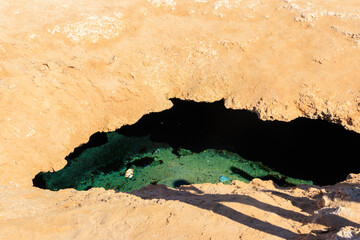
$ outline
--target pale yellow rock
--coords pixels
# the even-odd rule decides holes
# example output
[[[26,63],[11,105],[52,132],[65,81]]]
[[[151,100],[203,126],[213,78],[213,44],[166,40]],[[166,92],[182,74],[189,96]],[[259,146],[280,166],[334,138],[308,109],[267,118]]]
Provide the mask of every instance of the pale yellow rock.
[[[180,202],[165,200],[144,200],[131,195],[94,190],[87,192],[60,191],[55,193],[32,188],[32,178],[41,171],[53,171],[61,169],[67,163],[64,159],[74,148],[87,141],[92,134],[98,131],[109,131],[135,122],[146,113],[162,111],[171,107],[169,99],[174,97],[199,101],[213,101],[225,98],[226,108],[246,109],[256,112],[261,119],[289,121],[300,116],[324,119],[342,124],[345,128],[360,132],[360,91],[359,70],[360,56],[359,40],[360,24],[360,1],[271,0],[267,1],[253,0],[148,0],[99,1],[51,0],[46,1],[28,0],[2,0],[0,4],[0,125],[0,239],[169,239],[173,237],[179,239],[275,239],[292,237],[296,234],[308,234],[313,230],[330,227],[312,223],[302,224],[308,213],[290,203],[292,198],[307,198],[316,205],[315,194],[304,189],[292,192],[282,189],[274,189],[274,184],[255,182],[249,185],[213,185],[203,187],[205,193],[236,193],[243,202],[211,203],[199,206],[188,203],[185,195]],[[356,209],[356,202],[350,202],[346,209]],[[204,199],[192,195],[191,203]],[[359,184],[353,177],[350,184]],[[162,189],[155,189],[156,193],[161,194]],[[277,190],[283,194],[273,195]],[[218,200],[226,202],[225,196]]]

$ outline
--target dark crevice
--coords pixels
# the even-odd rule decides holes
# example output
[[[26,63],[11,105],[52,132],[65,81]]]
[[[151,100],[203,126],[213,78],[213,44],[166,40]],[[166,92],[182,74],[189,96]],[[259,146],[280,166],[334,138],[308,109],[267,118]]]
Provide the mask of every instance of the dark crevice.
[[[92,148],[100,146],[106,144],[108,141],[107,136],[105,132],[97,132],[92,135],[87,143],[83,144],[78,147],[75,148],[74,151],[67,156],[66,159],[69,160],[73,159],[77,157],[85,150],[89,148]]]
[[[290,122],[270,121],[261,121],[255,113],[243,110],[233,110],[224,108],[224,101],[219,101],[212,103],[201,103],[172,99],[174,106],[170,109],[162,112],[145,115],[134,125],[123,126],[114,133],[96,133],[90,137],[89,142],[80,146],[67,156],[69,164],[62,170],[57,173],[40,173],[33,180],[34,186],[42,188],[48,188],[47,180],[52,180],[51,190],[70,187],[86,189],[103,184],[105,188],[126,189],[123,191],[132,191],[128,185],[137,181],[147,181],[155,185],[163,180],[152,175],[142,179],[137,174],[141,172],[147,173],[140,169],[160,167],[159,173],[163,174],[168,169],[184,169],[190,166],[185,160],[196,153],[211,159],[214,154],[218,157],[230,158],[229,152],[235,153],[245,159],[253,161],[245,170],[235,166],[229,167],[224,175],[235,176],[248,182],[255,177],[249,170],[259,168],[270,173],[272,169],[292,178],[311,180],[318,185],[328,185],[343,181],[349,173],[356,173],[360,170],[357,161],[360,142],[360,135],[354,132],[345,130],[342,126],[322,120],[314,120],[303,118],[299,118]],[[290,186],[284,177],[276,174],[269,174],[260,178],[265,180],[269,179],[281,186]],[[197,182],[191,181],[187,178],[179,177],[172,182],[173,187]],[[127,168],[135,168],[135,178],[125,179],[124,174]],[[110,180],[105,184],[102,179],[109,179],[111,174],[122,177],[114,186]],[[172,150],[167,153],[163,144],[171,145]],[[135,139],[134,137],[150,136],[151,144],[144,138]],[[170,157],[173,164],[162,158],[165,154]],[[197,177],[200,182],[207,178]],[[73,166],[69,166],[73,160]],[[217,179],[222,175],[216,175]]]
[[[44,178],[43,177],[43,173],[38,173],[40,174],[37,174],[33,180],[33,185],[39,188],[43,189],[47,189],[47,186]]]
[[[138,159],[134,161],[130,162],[127,164],[127,168],[130,168],[132,166],[141,167],[145,167],[149,165],[155,161],[155,159],[151,157],[143,157],[145,158]]]
[[[261,121],[255,113],[244,110],[225,109],[223,100],[212,103],[198,103],[191,101],[184,101],[177,99],[171,99],[174,104],[173,108],[162,112],[145,115],[135,124],[130,126],[124,126],[116,131],[122,134],[130,136],[142,136],[150,134],[152,140],[158,142],[165,142],[169,144],[175,149],[184,148],[196,152],[200,152],[208,148],[223,149],[237,153],[244,158],[253,161],[258,161],[288,176],[309,180],[313,180],[315,184],[321,185],[334,184],[345,179],[349,173],[360,171],[357,161],[358,155],[358,146],[360,146],[360,135],[352,131],[345,130],[342,126],[319,119],[298,118],[290,122],[272,121]]]

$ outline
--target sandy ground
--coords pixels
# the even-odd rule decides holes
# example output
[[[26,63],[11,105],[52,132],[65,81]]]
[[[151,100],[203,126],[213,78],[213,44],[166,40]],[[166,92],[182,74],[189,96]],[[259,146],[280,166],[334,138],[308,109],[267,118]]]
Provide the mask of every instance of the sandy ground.
[[[355,175],[345,183],[326,188],[300,186],[295,189],[280,189],[270,182],[254,181],[248,185],[237,183],[231,186],[215,185],[195,185],[175,190],[158,186],[129,194],[117,193],[99,189],[80,192],[69,190],[53,192],[32,188],[32,178],[41,171],[59,170],[66,164],[65,157],[77,146],[86,142],[92,134],[98,131],[109,131],[135,122],[144,114],[171,108],[171,97],[201,101],[225,100],[227,108],[254,110],[263,119],[288,121],[300,116],[324,119],[341,124],[348,129],[360,132],[360,83],[359,79],[360,47],[360,1],[244,0],[190,0],[74,1],[5,0],[0,3],[0,193],[0,238],[5,239],[257,239],[296,238],[311,239],[311,234],[327,240],[338,232],[338,237],[358,234],[359,182]]]
[[[85,191],[79,191],[68,189],[55,192],[33,188],[21,188],[5,187],[0,190],[0,239],[220,239],[332,239],[338,235],[352,237],[335,239],[359,239],[360,215],[360,175],[352,175],[348,181],[331,187],[318,187],[300,186],[296,188],[281,188],[268,181],[254,180],[248,184],[234,180],[231,185],[215,184],[204,184],[184,186],[177,189],[169,188],[164,185],[150,185],[142,189],[134,191],[130,194],[116,192],[112,190],[96,189]]]

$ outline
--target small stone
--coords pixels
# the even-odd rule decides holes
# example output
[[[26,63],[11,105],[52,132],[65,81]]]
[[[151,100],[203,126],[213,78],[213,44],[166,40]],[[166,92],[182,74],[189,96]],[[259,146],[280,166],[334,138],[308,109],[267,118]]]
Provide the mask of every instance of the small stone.
[[[331,200],[327,195],[323,195],[320,200],[317,201],[317,205],[318,209],[325,208],[323,207],[328,207],[330,205],[331,201]]]
[[[337,233],[333,235],[332,240],[360,240],[360,229],[354,227],[348,226],[341,228]]]

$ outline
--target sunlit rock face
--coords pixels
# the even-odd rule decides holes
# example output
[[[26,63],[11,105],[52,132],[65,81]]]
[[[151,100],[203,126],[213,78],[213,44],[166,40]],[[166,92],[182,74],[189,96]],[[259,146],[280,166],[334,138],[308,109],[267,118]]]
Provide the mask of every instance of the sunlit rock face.
[[[2,118],[1,123],[0,153],[2,154],[0,184],[31,186],[33,177],[39,172],[58,170],[66,165],[65,157],[76,147],[87,142],[90,136],[97,131],[110,131],[135,122],[147,113],[161,111],[172,107],[169,99],[174,97],[191,100],[211,102],[224,99],[226,108],[252,110],[262,119],[289,121],[298,117],[320,118],[343,125],[348,129],[359,131],[359,87],[358,75],[359,49],[357,35],[358,3],[291,1],[268,1],[264,2],[252,0],[236,1],[148,1],[142,0],[113,2],[104,4],[92,0],[84,2],[51,0],[44,2],[22,1],[1,3],[0,13],[6,21],[0,36],[0,82]]]
[[[127,124],[133,124],[146,114],[172,108],[171,98],[210,102],[224,99],[226,108],[254,111],[261,119],[290,121],[298,117],[321,118],[359,132],[359,36],[359,1],[271,0],[267,1],[249,0],[183,0],[63,1],[5,0],[0,2],[0,82],[0,206],[0,237],[7,239],[78,239],[102,238],[145,239],[152,235],[158,239],[178,238],[191,239],[234,239],[262,239],[320,238],[331,239],[349,232],[357,235],[357,230],[346,228],[342,234],[339,226],[353,226],[359,228],[359,200],[344,200],[337,192],[350,193],[345,188],[358,189],[359,179],[355,173],[346,183],[325,187],[299,187],[292,189],[279,188],[270,181],[252,180],[248,185],[236,181],[233,185],[205,184],[170,190],[162,185],[151,186],[136,196],[102,189],[49,191],[33,187],[32,179],[40,172],[58,171],[67,164],[65,157],[77,147],[87,142],[93,133],[113,131]],[[325,210],[316,212],[316,201],[326,194],[330,200]],[[341,158],[337,163],[342,165],[345,158]]]

